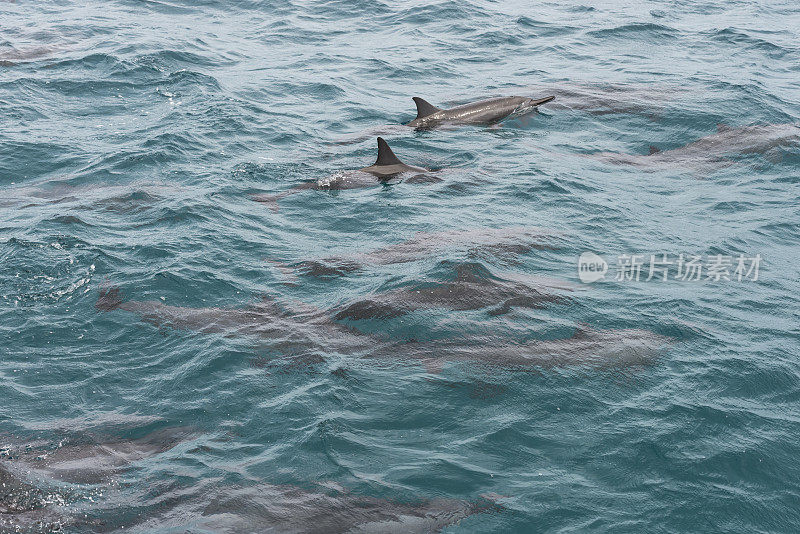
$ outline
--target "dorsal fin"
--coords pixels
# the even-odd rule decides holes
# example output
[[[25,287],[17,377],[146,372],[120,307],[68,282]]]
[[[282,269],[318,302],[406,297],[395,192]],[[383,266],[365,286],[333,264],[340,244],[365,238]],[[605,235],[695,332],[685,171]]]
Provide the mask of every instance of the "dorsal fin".
[[[586,339],[589,337],[592,330],[588,323],[578,323],[573,334],[572,339],[578,339],[576,340]]]
[[[381,137],[377,137],[378,147],[378,154],[377,159],[374,165],[378,166],[392,165],[403,164],[395,155],[384,139]]]
[[[486,283],[491,274],[481,263],[463,263],[456,266],[456,282],[471,282],[475,283],[482,282]]]
[[[718,123],[717,126],[717,132],[720,133],[731,129],[731,127],[723,123]]]
[[[416,119],[420,119],[426,117],[439,111],[441,111],[439,107],[434,106],[420,97],[412,97],[415,103],[417,108],[417,115]]]
[[[649,155],[652,155],[660,152],[660,149],[655,146],[651,145],[649,147]]]

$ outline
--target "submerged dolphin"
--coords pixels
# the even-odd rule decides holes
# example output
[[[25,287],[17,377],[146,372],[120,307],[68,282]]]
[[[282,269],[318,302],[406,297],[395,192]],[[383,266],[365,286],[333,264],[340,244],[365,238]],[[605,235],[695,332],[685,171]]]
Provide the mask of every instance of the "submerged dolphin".
[[[508,340],[498,339],[491,340],[483,339],[481,343],[466,343],[462,341],[419,344],[417,348],[408,347],[403,353],[383,354],[378,352],[365,358],[403,359],[421,362],[429,373],[439,373],[444,364],[450,362],[463,362],[515,370],[530,370],[559,367],[618,368],[642,366],[654,363],[659,354],[673,343],[674,339],[650,331],[638,329],[602,330],[580,326],[570,338],[515,343]]]
[[[378,155],[374,164],[360,169],[341,172],[316,181],[303,183],[277,195],[268,195],[260,194],[251,196],[252,200],[268,204],[273,211],[278,211],[277,201],[290,195],[307,189],[322,190],[340,190],[362,188],[380,185],[393,179],[400,178],[404,175],[410,175],[405,181],[411,183],[434,182],[440,179],[426,174],[430,170],[419,167],[408,165],[400,161],[383,138],[377,137]]]
[[[18,476],[7,468],[4,463],[0,462],[0,517],[10,514],[28,512],[43,508],[45,504],[44,492],[35,487]]]
[[[219,479],[206,479],[198,482],[198,490],[190,491],[182,490],[169,495],[160,495],[150,514],[128,514],[121,517],[115,515],[106,528],[115,532],[152,530],[154,524],[161,530],[185,532],[307,534],[433,534],[454,525],[473,515],[502,513],[505,508],[499,501],[502,496],[490,492],[470,500],[447,498],[397,500],[357,494],[333,482],[320,483],[319,486],[246,482],[241,484],[222,483]],[[155,498],[149,493],[148,499]]]
[[[221,488],[210,496],[210,503],[200,505],[195,512],[189,514],[192,522],[215,532],[279,532],[283,534],[388,534],[392,533],[423,534],[436,533],[474,514],[498,512],[504,508],[494,500],[500,496],[486,495],[476,500],[461,500],[441,498],[406,503],[398,501],[354,494],[346,490],[335,492],[314,491],[291,485],[274,485],[262,483],[249,488]],[[177,521],[186,521],[185,516],[176,515]]]
[[[474,514],[502,512],[503,506],[497,502],[501,495],[485,494],[474,500],[447,499],[417,499],[407,502],[354,494],[335,484],[326,484],[326,489],[308,489],[293,485],[256,484],[224,485],[213,479],[199,481],[203,491],[171,492],[172,486],[166,485],[166,493],[159,492],[160,485],[148,486],[147,497],[160,503],[148,514],[118,514],[118,502],[101,500],[89,509],[74,509],[70,505],[75,496],[55,479],[81,484],[99,484],[101,489],[109,487],[107,478],[94,476],[96,469],[106,475],[110,466],[116,471],[134,462],[171,449],[185,436],[184,432],[166,429],[132,441],[121,440],[60,446],[50,451],[18,447],[24,452],[4,455],[10,459],[0,460],[0,532],[59,532],[66,527],[93,532],[118,531],[122,528],[141,528],[156,518],[160,528],[166,526],[182,530],[199,528],[215,532],[342,533],[435,533]],[[81,474],[67,478],[60,476],[65,472]]]
[[[91,436],[84,436],[62,440],[56,448],[26,448],[14,454],[14,461],[24,465],[29,472],[34,472],[55,480],[78,484],[95,484],[107,481],[126,470],[133,463],[168,451],[192,436],[193,432],[187,428],[167,428],[152,432],[142,437],[133,439],[98,439]]]
[[[593,159],[612,164],[633,166],[649,170],[679,167],[694,169],[703,172],[708,172],[731,165],[734,161],[728,156],[759,153],[768,155],[780,147],[800,145],[800,126],[793,124],[768,124],[732,128],[719,124],[717,133],[701,138],[681,147],[663,151],[651,146],[648,155],[605,152],[601,152],[585,155]]]
[[[426,129],[445,124],[491,124],[499,122],[510,116],[519,116],[531,112],[539,106],[553,100],[556,96],[550,96],[538,99],[524,97],[510,96],[496,98],[467,104],[449,109],[441,109],[418,97],[413,97],[417,110],[417,117],[406,125],[420,129]]]
[[[667,106],[687,91],[683,87],[670,85],[642,85],[622,83],[558,83],[554,84],[532,86],[524,89],[533,92],[543,92],[558,96],[551,109],[572,110],[581,111],[598,116],[614,114],[629,114],[642,115],[652,120],[656,120],[665,113]]]
[[[25,62],[45,57],[57,51],[56,47],[40,46],[19,50],[14,48],[8,49],[0,49],[0,67],[10,67],[15,65],[19,62]]]
[[[344,256],[302,261],[295,264],[303,273],[312,276],[339,276],[362,269],[365,265],[388,265],[412,262],[451,248],[467,245],[470,257],[503,256],[524,254],[535,249],[553,249],[558,247],[558,239],[564,235],[554,230],[538,227],[508,227],[504,228],[481,228],[453,229],[430,232],[418,232],[410,239],[365,253],[360,253]]]
[[[121,301],[117,288],[101,292],[96,307],[104,311],[121,309],[140,314],[145,320],[157,325],[204,332],[221,332],[254,335],[272,339],[277,350],[295,352],[287,356],[290,363],[309,364],[321,363],[325,359],[315,351],[349,354],[361,359],[401,361],[420,361],[430,372],[438,372],[445,362],[465,362],[518,370],[573,366],[606,367],[620,367],[639,366],[653,362],[661,350],[672,343],[672,339],[649,331],[636,329],[598,330],[582,327],[571,338],[518,343],[507,338],[465,337],[450,341],[417,342],[393,341],[355,331],[331,320],[324,311],[317,310],[290,318],[271,311],[215,308],[184,308],[165,305],[159,302]],[[318,356],[311,361],[308,356]]]
[[[121,310],[132,312],[140,316],[142,320],[160,328],[164,327],[197,332],[252,336],[273,340],[287,349],[300,350],[314,349],[323,346],[333,347],[338,343],[345,347],[358,345],[362,337],[349,329],[332,321],[326,312],[302,303],[294,303],[293,310],[287,311],[273,301],[265,297],[262,301],[243,308],[226,308],[218,307],[196,308],[167,305],[159,301],[123,301],[119,287],[101,287],[95,306],[97,310],[106,312]]]
[[[83,207],[90,204],[92,208],[123,213],[144,209],[169,195],[173,194],[177,191],[176,187],[156,183],[138,182],[122,185],[96,184],[98,183],[74,185],[67,180],[49,180],[45,179],[30,184],[26,183],[6,188],[0,202],[0,208],[12,207],[17,208],[37,207],[49,204],[60,204]]]
[[[395,317],[414,310],[438,307],[456,310],[473,310],[490,307],[489,314],[494,316],[507,313],[514,307],[541,309],[552,303],[567,303],[569,299],[559,292],[573,290],[568,283],[542,277],[530,277],[526,280],[510,274],[504,278],[493,274],[480,263],[462,263],[455,266],[455,277],[445,282],[423,283],[372,295],[345,305],[335,316],[336,320],[349,319],[353,320]]]

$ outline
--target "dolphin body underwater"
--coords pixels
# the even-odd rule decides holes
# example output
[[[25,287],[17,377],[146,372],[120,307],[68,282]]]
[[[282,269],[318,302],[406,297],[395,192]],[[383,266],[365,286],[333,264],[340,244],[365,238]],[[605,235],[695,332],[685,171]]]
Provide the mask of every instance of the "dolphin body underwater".
[[[671,169],[678,167],[693,169],[699,172],[710,172],[727,167],[735,163],[731,157],[750,154],[763,154],[767,156],[780,156],[780,149],[800,146],[800,125],[789,124],[776,124],[754,125],[739,127],[717,126],[717,132],[679,147],[663,151],[651,145],[648,155],[607,152],[597,152],[584,155],[604,163],[641,168],[647,170]]]
[[[179,506],[167,518],[166,524],[174,522],[176,527],[185,527],[187,516],[191,519],[191,523],[211,532],[274,532],[284,534],[390,534],[394,533],[415,534],[432,534],[458,524],[463,520],[473,515],[501,513],[505,506],[496,502],[501,496],[493,494],[486,494],[471,500],[441,498],[427,499],[406,502],[355,494],[344,488],[322,491],[291,485],[276,485],[261,483],[250,487],[222,487],[190,506]]]
[[[422,259],[432,254],[442,254],[450,249],[467,247],[468,256],[478,258],[489,256],[504,258],[527,253],[535,249],[560,249],[560,241],[563,237],[563,233],[547,228],[517,226],[519,227],[450,229],[431,232],[418,232],[407,240],[364,253],[358,253],[344,256],[302,261],[291,265],[285,265],[275,262],[284,274],[296,267],[302,274],[314,277],[327,276],[341,276],[361,270],[368,266],[381,266],[407,263]]]
[[[528,371],[537,372],[544,369],[561,368],[621,369],[644,367],[655,363],[661,354],[679,340],[647,330],[633,328],[625,329],[599,330],[581,324],[575,331],[572,337],[519,343],[506,339],[484,339],[482,343],[470,343],[447,341],[433,344],[435,350],[431,350],[432,345],[423,343],[408,343],[403,353],[396,352],[387,354],[378,351],[362,358],[412,362],[422,364],[428,373],[437,374],[441,372],[444,365],[463,363],[513,371]]]
[[[453,276],[445,282],[426,282],[384,292],[371,294],[367,297],[346,304],[334,317],[338,320],[347,319],[354,320],[396,317],[415,310],[437,308],[465,311],[487,308],[490,316],[504,315],[516,307],[535,309],[544,309],[550,304],[566,304],[570,300],[560,292],[572,292],[573,288],[566,283],[542,277],[515,277],[511,274],[506,278],[496,275],[479,263],[469,262],[455,265]]]
[[[571,337],[520,343],[504,338],[466,338],[453,341],[416,342],[387,340],[348,328],[331,320],[326,311],[316,309],[304,310],[297,314],[278,312],[270,302],[255,308],[191,308],[171,306],[152,301],[121,301],[118,287],[101,291],[96,306],[99,311],[125,310],[138,314],[146,321],[157,326],[208,333],[251,335],[272,340],[275,350],[288,353],[276,359],[291,364],[315,364],[326,360],[322,356],[312,361],[307,357],[330,351],[348,354],[360,360],[421,363],[430,373],[439,373],[445,363],[463,363],[515,370],[533,370],[570,367],[617,368],[639,367],[655,362],[661,353],[677,340],[647,330],[635,329],[598,330],[584,326],[579,327]],[[501,307],[519,306],[536,307],[550,302],[546,296],[544,301],[506,301]],[[402,302],[407,306],[423,308],[433,302],[425,294],[421,302]],[[350,309],[345,318],[359,318],[356,310]],[[472,308],[486,304],[479,300]]]
[[[531,112],[539,106],[555,99],[555,95],[537,99],[514,96],[490,99],[459,106],[449,109],[441,109],[418,97],[413,97],[417,110],[417,117],[405,125],[420,129],[428,129],[447,124],[466,124],[483,125],[497,123],[511,116],[519,116]]]
[[[381,137],[377,137],[378,155],[375,164],[355,170],[341,172],[316,181],[303,183],[277,195],[267,195],[261,194],[250,196],[253,200],[267,204],[274,211],[278,210],[277,201],[290,195],[307,189],[320,190],[341,190],[362,188],[376,186],[406,175],[411,175],[403,181],[411,183],[428,183],[441,181],[440,179],[427,174],[430,170],[423,168],[404,164],[393,152],[386,141]]]
[[[331,533],[437,533],[473,515],[499,513],[504,510],[499,495],[488,493],[469,500],[443,498],[417,499],[408,502],[356,494],[337,485],[320,490],[292,485],[259,483],[254,485],[224,486],[197,493],[183,493],[159,500],[158,523],[182,530],[189,526],[217,532],[273,532],[302,534]],[[166,452],[193,435],[185,429],[162,429],[135,440],[90,441],[43,449],[21,446],[0,463],[0,532],[56,532],[68,529],[93,532],[109,532],[127,528],[144,529],[153,518],[136,514],[117,516],[114,509],[115,501],[102,500],[91,509],[105,518],[99,520],[89,517],[70,506],[76,498],[70,493],[82,486],[65,488],[63,482],[80,485],[87,484],[103,490],[118,484],[112,476],[124,473],[138,461]]]

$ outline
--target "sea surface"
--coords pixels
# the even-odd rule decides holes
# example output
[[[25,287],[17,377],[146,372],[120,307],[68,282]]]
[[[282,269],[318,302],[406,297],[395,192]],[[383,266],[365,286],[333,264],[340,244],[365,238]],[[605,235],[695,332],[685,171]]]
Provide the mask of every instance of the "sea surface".
[[[0,468],[11,489],[0,496],[0,531],[127,532],[377,532],[392,525],[399,532],[797,532],[800,528],[800,176],[800,5],[791,1],[506,2],[502,1],[33,1],[0,1]],[[398,126],[415,118],[414,95],[443,108],[497,96],[552,96],[555,101],[496,125],[419,130]],[[363,189],[299,191],[272,206],[251,200],[372,164],[379,134],[405,163],[428,168],[438,181],[392,181]],[[604,280],[581,283],[577,259],[588,251],[609,263]],[[472,279],[462,296],[421,299],[419,290]],[[699,280],[678,277],[679,257],[699,256],[706,267]],[[510,365],[500,356],[522,352],[538,346],[531,365]],[[626,280],[625,257],[641,254],[641,277]],[[672,262],[667,278],[649,275],[651,256]],[[719,280],[706,275],[717,255],[727,268]],[[648,353],[625,359],[636,335]],[[408,255],[385,259],[398,243]],[[587,343],[602,332],[605,345]],[[735,273],[741,256],[749,269]]]

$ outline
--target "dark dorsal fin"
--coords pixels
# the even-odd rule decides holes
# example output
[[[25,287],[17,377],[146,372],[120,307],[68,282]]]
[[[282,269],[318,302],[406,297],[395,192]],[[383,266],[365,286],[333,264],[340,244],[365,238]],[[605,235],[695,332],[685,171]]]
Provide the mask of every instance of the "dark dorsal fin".
[[[420,97],[412,97],[415,103],[417,108],[417,115],[416,119],[420,119],[426,117],[439,111],[441,111],[439,107],[434,106]]]
[[[578,323],[572,337],[572,339],[580,340],[589,338],[592,330],[590,326],[586,323]]]
[[[652,155],[660,152],[660,149],[655,146],[651,145],[649,148],[649,155]]]
[[[461,263],[456,268],[456,282],[488,283],[491,276],[491,273],[481,263]]]
[[[378,154],[377,159],[374,165],[378,166],[392,165],[403,164],[395,155],[384,139],[380,137],[377,138],[378,146]]]

